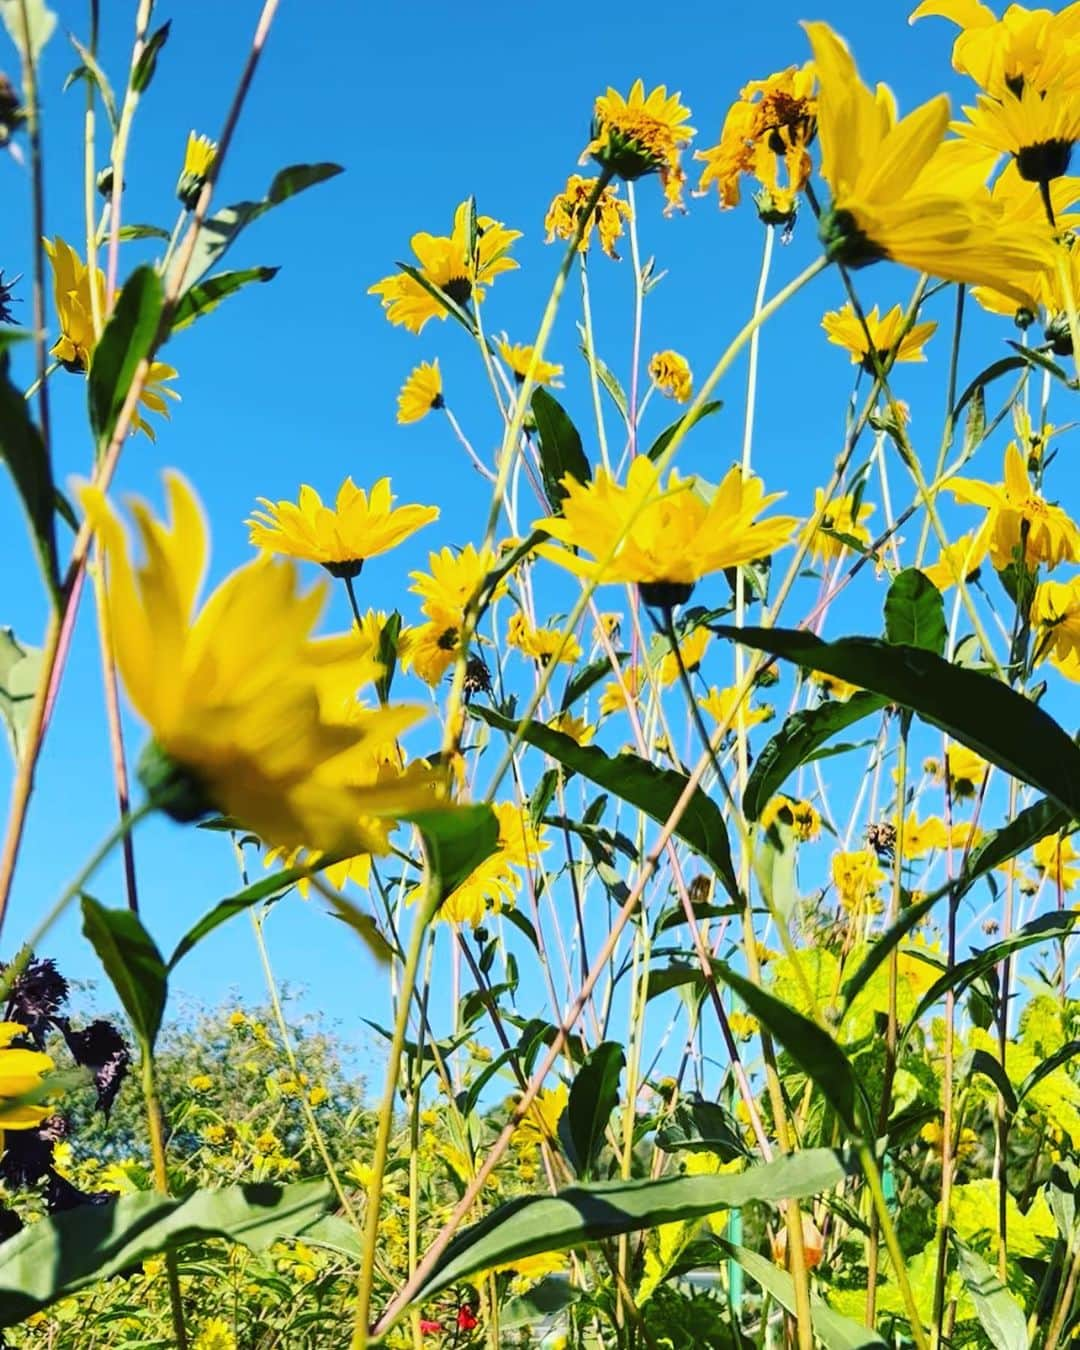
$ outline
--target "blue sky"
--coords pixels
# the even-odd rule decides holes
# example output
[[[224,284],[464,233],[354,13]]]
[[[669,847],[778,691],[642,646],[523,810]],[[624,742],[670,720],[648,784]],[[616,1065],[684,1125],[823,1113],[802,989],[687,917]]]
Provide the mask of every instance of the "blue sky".
[[[242,523],[257,496],[292,497],[303,480],[331,495],[347,472],[365,484],[389,471],[400,500],[437,503],[442,520],[363,572],[363,603],[401,604],[406,574],[430,549],[479,537],[487,504],[441,418],[398,428],[395,393],[413,364],[439,355],[450,402],[478,447],[489,448],[498,431],[474,351],[453,324],[430,323],[419,338],[389,326],[366,288],[405,257],[412,232],[448,233],[455,204],[473,192],[481,209],[526,234],[515,251],[522,269],[499,280],[486,305],[486,327],[530,341],[560,255],[543,244],[543,214],[586,143],[592,99],[610,83],[624,90],[636,76],[683,91],[703,146],[714,142],[726,108],[743,83],[809,55],[798,19],[825,17],[850,40],[865,78],[891,83],[905,111],[942,88],[959,89],[948,63],[952,27],[933,19],[909,28],[902,5],[772,3],[745,7],[690,2],[667,11],[632,1],[616,10],[565,3],[464,8],[418,0],[406,7],[284,0],[215,200],[261,196],[277,168],[300,161],[337,160],[347,173],[263,218],[235,247],[229,265],[281,264],[274,283],[247,291],[168,346],[183,398],[155,448],[139,438],[125,450],[118,484],[160,500],[160,469],[177,465],[196,483],[213,526],[215,578],[250,555]],[[113,800],[90,607],[86,605],[41,772],[4,946],[9,950],[111,823]],[[762,234],[751,206],[721,216],[714,199],[689,199],[687,216],[663,219],[658,185],[647,179],[638,189],[642,250],[669,273],[648,301],[644,352],[675,346],[703,374],[750,311]],[[254,0],[192,0],[158,12],[174,26],[134,128],[124,219],[172,226],[174,181],[188,128],[217,134],[259,10]],[[764,335],[755,462],[770,488],[786,488],[790,510],[805,515],[839,448],[851,367],[820,333],[820,314],[842,301],[839,278],[827,273]],[[293,897],[277,907],[268,930],[279,978],[308,986],[311,1003],[355,1028],[358,1015],[384,1016],[372,969],[332,920]],[[237,880],[225,840],[153,821],[137,837],[145,918],[164,949]],[[76,58],[61,30],[44,54],[48,232],[80,241],[82,93],[60,89]],[[234,986],[246,999],[261,997],[261,971],[244,919],[207,941],[178,972],[177,989],[212,1001]],[[5,540],[1,619],[31,643],[40,640],[45,615],[23,527],[7,490],[0,494],[0,524]],[[630,266],[596,257],[592,267],[599,353],[625,376],[632,301]],[[721,392],[731,409],[695,432],[685,462],[716,480],[738,454],[742,363]],[[58,478],[84,470],[88,454],[80,379],[61,373],[52,381]],[[0,267],[29,274],[29,226],[23,170],[4,159]],[[939,434],[944,362],[905,370],[897,391],[913,403],[917,443],[930,455]],[[568,367],[564,402],[586,427],[590,405],[569,304],[548,353]],[[117,85],[124,80],[133,5],[106,4],[102,59]],[[776,255],[774,287],[793,277],[817,252],[809,215]],[[72,916],[47,944],[73,977],[98,974]],[[907,298],[914,278],[880,267],[860,280],[866,303]],[[987,338],[962,366],[962,378],[1003,352],[1009,325],[975,325]],[[119,872],[106,867],[90,889],[106,903],[122,904]],[[851,601],[843,613],[853,629],[878,631],[880,596],[867,612]],[[62,3],[61,22],[83,37],[81,7]],[[1000,478],[999,446],[979,464],[983,477]],[[153,255],[144,245],[125,245],[125,266]],[[947,325],[953,301],[943,295],[931,312]],[[336,625],[348,622],[342,595],[334,595]],[[137,750],[143,733],[131,725],[128,743]],[[673,410],[654,408],[659,429]],[[20,317],[30,319],[27,283]]]

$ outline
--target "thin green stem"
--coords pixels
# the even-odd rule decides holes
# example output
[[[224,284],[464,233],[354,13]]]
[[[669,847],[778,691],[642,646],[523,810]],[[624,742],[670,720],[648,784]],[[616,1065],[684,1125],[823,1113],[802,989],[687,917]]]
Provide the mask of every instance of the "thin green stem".
[[[930,1350],[908,1274],[905,1257],[900,1244],[884,1192],[878,1167],[871,1146],[864,1142],[859,1145],[858,1154],[889,1256],[911,1328],[912,1337],[918,1350]]]
[[[36,69],[33,53],[32,31],[28,0],[20,0],[20,8],[23,99],[31,161],[33,287],[33,308],[34,340],[40,428],[46,457],[51,454],[50,410],[47,374],[45,291],[45,253],[44,154]]]
[[[152,1046],[144,1041],[140,1047],[142,1088],[146,1112],[155,1190],[166,1197],[170,1194],[167,1167],[164,1111],[157,1086]],[[166,1253],[166,1268],[174,1339],[177,1350],[186,1350],[187,1340],[177,1262],[176,1252],[171,1250]]]

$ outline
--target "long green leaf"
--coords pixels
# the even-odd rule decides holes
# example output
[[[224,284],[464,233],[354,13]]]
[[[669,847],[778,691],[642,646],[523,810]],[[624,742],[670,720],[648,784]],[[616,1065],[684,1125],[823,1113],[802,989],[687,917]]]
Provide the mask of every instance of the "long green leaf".
[[[238,271],[218,273],[189,288],[182,296],[177,306],[171,328],[174,333],[190,325],[197,319],[212,311],[228,297],[250,284],[270,282],[281,268],[266,266],[259,266]]]
[[[6,349],[0,352],[0,455],[12,476],[29,524],[42,573],[51,592],[55,594],[59,587],[55,530],[55,491],[51,464],[40,433],[30,414],[30,406],[9,379],[10,355]]]
[[[994,1350],[1027,1350],[1029,1343],[1025,1313],[997,1273],[979,1255],[960,1243],[955,1242],[959,1272],[966,1288],[972,1299],[980,1322]]]
[[[581,747],[568,736],[535,722],[520,724],[486,707],[475,705],[469,711],[510,736],[520,731],[523,740],[602,787],[612,792],[659,823],[665,822],[687,786],[687,776],[673,770],[662,769],[631,753],[609,756],[597,747]],[[732,860],[726,827],[718,806],[699,788],[693,794],[674,831],[677,836],[710,862],[731,898],[737,901],[740,895]]]
[[[1070,813],[1062,809],[1056,802],[1043,798],[1023,810],[1004,827],[988,836],[971,852],[963,875],[960,879],[960,893],[964,892],[982,876],[1021,853],[1048,835],[1065,830],[1071,822]]]
[[[41,649],[22,644],[10,628],[0,628],[0,714],[5,724],[14,759],[20,761],[25,751],[25,734],[34,700],[41,678]]]
[[[160,1027],[167,996],[167,970],[158,948],[136,914],[127,909],[108,909],[88,895],[82,895],[83,933],[95,950],[141,1044],[148,1049],[152,1049]]]
[[[618,1101],[620,1076],[625,1065],[625,1051],[618,1042],[603,1042],[594,1048],[576,1074],[570,1088],[567,1105],[557,1127],[570,1162],[579,1177],[588,1177],[602,1145],[608,1120]]]
[[[537,388],[533,394],[531,406],[539,441],[540,466],[546,494],[553,509],[557,510],[567,494],[562,480],[567,475],[584,485],[591,478],[591,469],[584,451],[580,434],[559,401],[544,388]]]
[[[143,49],[138,62],[132,72],[130,83],[131,89],[137,93],[143,93],[149,86],[156,71],[158,55],[168,39],[171,27],[171,20],[166,20],[148,39]]]
[[[111,438],[138,365],[149,353],[157,330],[163,303],[162,282],[154,267],[144,266],[137,269],[125,283],[114,311],[95,350],[88,382],[88,399],[91,425],[99,447],[107,445]]]
[[[747,1156],[747,1149],[735,1120],[721,1105],[698,1098],[689,1098],[679,1102],[657,1131],[656,1146],[664,1152],[680,1151],[697,1152],[706,1151],[716,1153],[725,1163]]]
[[[718,1209],[742,1207],[753,1201],[767,1203],[816,1195],[837,1185],[846,1175],[839,1156],[828,1149],[813,1149],[786,1156],[738,1174],[717,1176],[689,1176],[596,1183],[572,1187],[554,1196],[523,1197],[509,1201],[454,1239],[417,1293],[416,1300],[428,1299],[439,1291],[484,1269],[543,1253],[557,1251],[674,1221],[701,1218]]]
[[[1080,749],[1062,727],[1041,708],[992,676],[955,666],[931,651],[857,636],[827,642],[800,630],[718,627],[714,630],[743,644],[809,668],[820,670],[863,687],[911,709],[1019,780],[1033,784],[1080,819]]]
[[[443,899],[482,862],[494,852],[498,842],[498,821],[489,805],[478,804],[414,813],[406,817],[416,825],[422,837],[430,871],[430,879]]]
[[[183,1200],[146,1192],[125,1196],[105,1205],[87,1205],[35,1222],[0,1245],[0,1325],[9,1326],[90,1284],[135,1268],[148,1257],[207,1239],[224,1237],[260,1252],[284,1237],[299,1236],[332,1206],[333,1193],[324,1180],[299,1182],[285,1187],[250,1182],[217,1190],[200,1190]]]
[[[656,439],[647,451],[648,458],[655,461],[661,457],[685,423],[687,431],[698,422],[720,410],[723,406],[722,400],[708,401],[692,415],[688,412],[666,428]]]

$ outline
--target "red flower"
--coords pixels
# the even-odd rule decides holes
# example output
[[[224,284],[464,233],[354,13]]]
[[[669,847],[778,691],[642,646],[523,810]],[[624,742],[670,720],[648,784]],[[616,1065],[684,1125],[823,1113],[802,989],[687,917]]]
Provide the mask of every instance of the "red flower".
[[[420,1332],[423,1334],[437,1334],[442,1332],[443,1328],[441,1323],[437,1321],[429,1319],[421,1319],[419,1325]]]
[[[457,1326],[459,1331],[468,1332],[474,1330],[479,1324],[478,1320],[471,1308],[466,1305],[464,1305],[459,1308],[457,1319]]]

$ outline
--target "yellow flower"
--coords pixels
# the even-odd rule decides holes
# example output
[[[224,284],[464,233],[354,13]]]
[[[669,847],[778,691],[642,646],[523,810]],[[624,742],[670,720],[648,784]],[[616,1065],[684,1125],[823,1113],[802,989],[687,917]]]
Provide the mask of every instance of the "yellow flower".
[[[429,554],[429,574],[417,571],[411,572],[410,577],[415,584],[409,589],[422,597],[424,613],[432,618],[444,615],[460,615],[479,590],[487,575],[495,567],[496,557],[489,548],[477,550],[474,545],[469,544],[456,553],[448,547]],[[496,589],[493,599],[505,593],[505,581]]]
[[[374,1170],[371,1165],[354,1158],[349,1162],[344,1170],[347,1177],[358,1187],[365,1190],[369,1188],[374,1177]]]
[[[237,1350],[237,1342],[230,1323],[223,1318],[210,1318],[201,1328],[192,1343],[192,1350]]]
[[[942,592],[957,584],[960,579],[966,579],[973,575],[984,560],[989,547],[989,536],[986,528],[975,531],[969,531],[939,552],[938,563],[921,568],[925,576]]]
[[[700,625],[679,642],[679,655],[688,675],[699,669],[712,637],[710,630],[705,625]],[[668,650],[662,658],[658,669],[658,679],[662,687],[668,687],[680,680],[679,660],[674,651]]]
[[[817,102],[814,94],[815,74],[811,62],[800,68],[793,65],[762,80],[748,83],[728,111],[718,145],[695,153],[695,158],[705,162],[698,191],[703,192],[714,183],[723,209],[739,204],[741,178],[749,175],[760,180],[769,195],[766,209],[778,217],[790,217],[794,212],[798,193],[804,188],[812,167],[807,148],[816,133]],[[787,184],[778,183],[778,169],[781,159],[787,168]]]
[[[209,1092],[213,1087],[214,1083],[212,1077],[206,1074],[199,1073],[189,1078],[188,1083],[189,1088],[195,1093],[202,1094]]]
[[[683,356],[671,349],[654,353],[649,364],[649,375],[657,387],[662,393],[680,403],[685,403],[691,398],[693,381],[689,364]]]
[[[361,818],[390,816],[432,804],[434,779],[428,770],[381,785],[379,764],[372,751],[402,727],[401,710],[383,709],[347,719],[326,717],[319,692],[335,672],[334,664],[316,665],[312,633],[327,596],[323,586],[301,595],[295,567],[261,557],[224,579],[198,613],[195,607],[207,561],[208,537],[200,506],[190,486],[176,472],[166,475],[171,521],[155,520],[144,502],[132,505],[147,561],[136,569],[122,520],[97,488],[83,487],[79,496],[108,560],[108,602],[119,669],[133,705],[152,731],[153,741],[140,762],[140,780],[158,805],[178,820],[195,820],[212,810],[234,817],[271,845],[311,847],[351,855],[369,847]],[[339,659],[354,665],[352,652],[344,646]]]
[[[903,858],[914,860],[921,858],[932,852],[946,849],[950,842],[949,835],[944,823],[940,818],[932,816],[921,822],[917,818],[916,813],[912,809],[904,823],[901,842]]]
[[[397,398],[397,423],[410,424],[419,421],[430,412],[445,407],[438,358],[431,362],[423,362],[410,373]]]
[[[556,714],[547,724],[549,728],[567,736],[580,746],[584,746],[591,743],[595,735],[596,728],[585,721],[583,717],[579,717],[567,711]]]
[[[568,1087],[560,1082],[555,1088],[541,1090],[517,1126],[514,1143],[521,1147],[528,1147],[557,1139],[558,1122],[568,1103]]]
[[[831,498],[818,526],[811,534],[808,526],[804,537],[809,538],[809,551],[812,558],[820,562],[832,562],[844,556],[849,546],[836,536],[843,535],[856,540],[865,547],[871,543],[871,534],[862,522],[873,513],[874,506],[860,503],[856,509],[854,493]],[[826,496],[824,489],[815,489],[815,516],[825,504]]]
[[[582,649],[577,639],[572,633],[564,637],[560,630],[549,628],[533,628],[523,613],[517,611],[511,617],[507,626],[507,643],[546,668],[554,658],[559,663],[573,664],[582,657]]]
[[[546,242],[550,243],[556,238],[572,240],[598,180],[575,174],[569,177],[565,189],[552,200],[545,219]],[[584,230],[578,247],[581,252],[587,252],[594,227],[598,233],[602,250],[612,259],[619,259],[614,246],[622,234],[624,222],[630,219],[632,214],[629,204],[617,197],[617,185],[611,184],[602,190],[591,213],[591,217]]]
[[[456,659],[459,644],[461,615],[447,615],[432,619],[421,625],[403,631],[400,636],[398,654],[403,671],[414,673],[432,688],[438,685]]]
[[[981,88],[994,97],[1027,85],[1043,90],[1055,82],[1064,82],[1067,88],[1080,88],[1080,10],[1072,3],[1056,15],[1045,9],[1028,10],[1020,4],[1011,4],[999,21],[989,7],[978,0],[923,0],[910,15],[909,23],[926,16],[945,17],[962,28],[955,41],[951,60],[956,71],[969,75]]]
[[[708,499],[702,495],[696,478],[683,479],[673,470],[664,489],[656,465],[646,456],[638,456],[631,464],[625,486],[618,484],[604,467],[599,467],[590,483],[582,485],[568,475],[562,480],[567,495],[562,505],[563,515],[534,522],[565,547],[541,545],[537,552],[580,576],[604,582],[635,582],[642,587],[642,598],[650,605],[684,604],[699,577],[770,554],[788,542],[798,522],[792,517],[777,516],[759,521],[754,518],[779,497],[765,494],[761,481],[734,466]],[[574,549],[590,552],[594,559],[587,559]]]
[[[856,268],[885,258],[947,280],[990,285],[1008,294],[1016,294],[1015,274],[1052,264],[1051,241],[1027,231],[1002,226],[985,190],[975,193],[954,179],[954,152],[941,149],[949,118],[948,97],[939,94],[899,122],[892,93],[883,85],[874,93],[861,81],[849,50],[826,23],[805,24],[814,53],[820,86],[818,100],[821,171],[833,194],[819,227],[828,258]]]
[[[183,166],[176,188],[176,195],[183,205],[189,209],[194,209],[219,147],[206,135],[198,135],[192,130],[188,135]]]
[[[904,333],[904,308],[898,304],[880,318],[876,304],[866,315],[865,327],[848,301],[841,309],[826,314],[821,321],[829,341],[850,352],[852,364],[861,364],[868,374],[875,374],[874,353],[881,365],[886,367],[891,357],[897,362],[925,362],[924,347],[939,325],[932,321],[915,324]]]
[[[723,724],[730,730],[736,729],[739,722],[739,704],[738,689],[734,686],[723,689],[711,686],[706,697],[698,699],[699,706],[714,718],[718,725]],[[742,716],[744,727],[749,728],[772,719],[775,710],[768,704],[753,709],[749,706],[748,697],[743,697],[742,702]]]
[[[416,258],[416,270],[426,283],[439,290],[459,306],[482,301],[486,288],[500,275],[519,266],[509,255],[510,248],[521,235],[488,216],[476,216],[475,238],[470,243],[471,223],[471,202],[465,201],[457,207],[451,236],[434,236],[424,231],[412,236],[411,245]],[[368,293],[379,296],[389,321],[418,334],[430,318],[446,319],[448,310],[421,282],[404,272],[383,279],[369,287]]]
[[[751,1015],[738,1010],[734,1010],[728,1014],[729,1027],[736,1039],[743,1040],[749,1040],[760,1031],[760,1025],[757,1019]]]
[[[266,510],[254,512],[248,522],[250,543],[268,552],[320,563],[335,577],[353,578],[359,574],[365,560],[388,551],[439,516],[439,508],[415,505],[394,508],[389,477],[381,478],[368,494],[347,477],[340,486],[334,508],[324,506],[319,494],[307,484],[301,486],[298,503],[257,499]]]
[[[523,382],[533,360],[534,346],[521,344],[511,344],[505,335],[496,342],[497,350],[519,382]],[[541,359],[535,366],[533,373],[533,379],[536,384],[555,387],[561,387],[562,366]]]
[[[989,532],[989,551],[993,566],[1000,570],[1019,560],[1029,567],[1042,564],[1051,570],[1063,561],[1080,561],[1080,531],[1063,509],[1048,502],[1033,490],[1024,460],[1015,445],[1010,445],[1005,453],[1004,482],[995,485],[977,480],[951,478],[944,483],[959,502],[983,507],[989,512],[984,528]]]
[[[880,907],[875,904],[878,889],[888,880],[885,873],[880,867],[876,856],[870,849],[851,852],[840,851],[834,854],[831,861],[832,877],[840,903],[845,910],[856,917],[875,912]]]
[[[838,702],[845,702],[855,693],[860,691],[859,686],[850,683],[830,674],[824,672],[812,671],[809,676],[810,680],[820,691],[822,696]]]
[[[479,925],[489,909],[498,913],[505,905],[512,905],[521,886],[521,879],[516,869],[530,869],[538,860],[541,852],[548,847],[545,829],[532,823],[528,810],[511,803],[496,803],[493,807],[499,826],[497,850],[476,868],[448,896],[439,910],[438,918],[446,921]]]
[[[1042,89],[1025,81],[1018,93],[1006,87],[997,97],[979,96],[974,107],[964,106],[967,121],[954,123],[954,128],[959,134],[986,148],[1012,155],[1021,177],[1030,182],[1047,182],[1066,174],[1074,144],[1080,136],[1080,101],[1075,90],[1060,84]]]
[[[769,800],[761,814],[760,825],[763,830],[767,830],[779,820],[792,827],[795,837],[801,842],[811,842],[819,836],[821,827],[821,818],[812,803],[804,800],[794,800],[782,795],[777,795]]]
[[[667,202],[666,212],[681,206],[685,173],[681,166],[681,152],[690,142],[696,131],[685,123],[691,111],[680,104],[680,94],[667,95],[666,86],[658,86],[646,96],[643,81],[638,78],[625,98],[611,87],[595,101],[590,143],[582,153],[580,164],[591,157],[627,182],[654,172],[659,174]]]
[[[1039,657],[1049,657],[1054,665],[1070,679],[1080,680],[1080,576],[1067,583],[1048,581],[1039,585],[1036,589],[1031,608],[1031,621],[1041,629],[1040,640],[1036,650]]]
[[[367,852],[317,870],[332,888],[341,892],[350,881],[362,889],[369,889],[373,856]],[[291,849],[277,848],[267,850],[262,860],[265,869],[277,866],[286,869],[294,867],[301,863],[307,863],[314,869],[322,856],[318,851],[297,847]],[[374,821],[370,822],[372,843],[382,844],[378,851],[383,854],[389,852],[389,844],[380,835],[380,822]],[[306,877],[296,881],[297,890],[305,899],[310,895],[312,882]]]
[[[944,773],[938,765],[935,777],[940,781],[948,780],[952,796],[957,799],[973,798],[982,784],[989,770],[988,762],[967,747],[958,743],[951,743],[946,751]]]
[[[598,712],[601,717],[616,712],[622,711],[626,709],[626,695],[633,701],[637,701],[643,686],[642,675],[639,667],[633,664],[622,671],[622,687],[617,679],[604,683],[598,702]],[[625,685],[626,694],[622,693]]]
[[[7,1047],[0,1050],[0,1152],[2,1152],[4,1131],[35,1128],[56,1110],[52,1105],[10,1104],[11,1100],[25,1096],[40,1086],[43,1076],[52,1072],[56,1066],[50,1056],[34,1050]]]
[[[1041,875],[1055,888],[1066,892],[1072,889],[1080,877],[1080,868],[1071,865],[1080,859],[1080,855],[1074,848],[1071,837],[1053,835],[1046,837],[1035,844],[1032,854],[1034,865]]]

